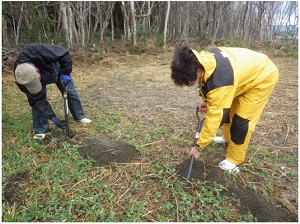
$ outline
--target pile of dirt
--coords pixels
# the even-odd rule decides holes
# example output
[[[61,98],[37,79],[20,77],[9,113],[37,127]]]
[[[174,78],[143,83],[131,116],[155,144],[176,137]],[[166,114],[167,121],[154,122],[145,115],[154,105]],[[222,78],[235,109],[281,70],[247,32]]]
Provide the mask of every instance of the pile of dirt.
[[[22,188],[22,184],[26,182],[27,181],[29,177],[29,173],[27,172],[21,172],[21,173],[10,176],[3,186],[3,197],[7,203],[11,206],[16,202],[22,201],[22,198],[20,198],[19,193],[20,192]]]
[[[244,187],[240,185],[234,181],[233,176],[222,170],[217,167],[206,164],[201,163],[200,161],[195,161],[193,167],[192,173],[191,175],[191,179],[198,180],[213,182],[223,185],[224,189],[221,193],[225,196],[231,197],[235,195],[238,199],[238,203],[237,207],[241,213],[241,214],[245,215],[250,213],[260,222],[295,222],[298,220],[295,216],[288,213],[288,211],[283,208],[276,206],[270,202],[260,194],[248,188]],[[186,178],[188,172],[189,164],[189,160],[185,161],[177,167],[177,174],[182,178]],[[239,174],[233,174],[237,175],[237,179]]]
[[[140,154],[134,147],[126,143],[113,141],[109,139],[101,138],[97,139],[88,139],[84,141],[82,145],[78,149],[81,156],[95,160],[95,166],[102,166],[107,165],[111,163],[127,163],[131,162],[134,158],[138,157]]]

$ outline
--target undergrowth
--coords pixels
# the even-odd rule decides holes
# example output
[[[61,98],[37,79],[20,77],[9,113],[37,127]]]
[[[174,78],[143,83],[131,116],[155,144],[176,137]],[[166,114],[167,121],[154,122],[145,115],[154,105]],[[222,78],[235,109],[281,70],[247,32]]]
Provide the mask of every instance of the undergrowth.
[[[16,91],[6,91],[13,86],[4,86],[3,103],[3,145],[2,178],[4,186],[2,194],[3,200],[3,222],[114,222],[118,221],[135,222],[145,222],[155,218],[148,216],[149,208],[156,204],[156,221],[227,221],[234,220],[238,221],[249,220],[249,216],[238,216],[232,204],[228,202],[227,198],[220,195],[221,187],[200,181],[196,182],[197,191],[186,191],[186,184],[175,175],[176,171],[172,165],[164,164],[150,164],[148,175],[152,178],[145,178],[138,169],[134,175],[128,176],[122,183],[131,190],[121,198],[114,186],[115,179],[123,178],[124,172],[121,166],[116,164],[111,168],[114,172],[114,180],[110,179],[111,171],[104,168],[94,169],[92,159],[85,159],[79,155],[76,145],[54,140],[45,145],[32,139],[30,111],[26,104],[26,100]],[[96,125],[94,130],[112,138],[117,137],[113,134],[122,115],[119,111],[103,108],[101,112],[101,118],[96,118],[93,122],[100,122],[100,126]],[[122,139],[130,142],[132,137],[139,137],[144,144],[163,137],[167,138],[170,134],[168,128],[158,129],[161,125],[157,124],[157,128],[142,138],[137,132],[137,136],[125,135]],[[141,198],[134,197],[153,184],[154,179],[157,190],[154,194],[148,194]],[[17,181],[12,190],[7,186],[12,176],[19,176],[25,173],[27,177]],[[17,106],[25,108],[21,114],[12,110],[11,99],[18,95]],[[145,148],[139,147],[141,151],[147,154]],[[9,197],[14,200],[5,200]]]
[[[121,108],[111,108],[104,102],[95,105],[93,117],[93,122],[88,131],[89,138],[107,137],[114,140],[126,142],[136,147],[146,163],[116,164],[104,167],[94,167],[94,161],[89,158],[83,158],[78,152],[78,144],[71,144],[66,141],[59,141],[54,138],[46,144],[32,139],[32,127],[31,112],[24,94],[19,91],[12,81],[5,81],[3,85],[2,102],[2,222],[137,222],[157,221],[162,222],[251,222],[256,220],[250,213],[243,215],[236,209],[237,199],[233,197],[229,198],[220,193],[225,187],[210,182],[193,180],[193,190],[186,189],[186,183],[177,177],[173,161],[181,159],[186,150],[191,146],[190,137],[185,127],[174,129],[163,122],[155,121],[149,130],[134,117],[130,117],[123,113]],[[264,194],[269,199],[275,201],[271,194],[274,190],[273,181],[278,177],[278,173],[284,169],[284,175],[291,179],[296,179],[297,174],[295,170],[290,170],[282,165],[270,166],[276,159],[276,164],[293,164],[298,162],[294,155],[286,155],[283,151],[276,154],[271,154],[267,151],[250,148],[249,155],[252,164],[243,168],[245,173],[238,182]],[[282,198],[282,203],[292,211],[297,212],[297,208],[289,201]],[[295,55],[294,50],[278,49],[286,54]],[[125,131],[120,131],[120,124],[126,125]],[[177,153],[171,154],[171,148],[178,149]],[[133,52],[141,53],[141,49],[132,49]],[[211,147],[207,152],[214,152],[215,148]],[[165,145],[153,145],[156,143],[165,142]],[[89,57],[93,58],[95,53],[88,53]],[[265,167],[260,170],[253,167]],[[297,183],[292,187],[297,190]]]

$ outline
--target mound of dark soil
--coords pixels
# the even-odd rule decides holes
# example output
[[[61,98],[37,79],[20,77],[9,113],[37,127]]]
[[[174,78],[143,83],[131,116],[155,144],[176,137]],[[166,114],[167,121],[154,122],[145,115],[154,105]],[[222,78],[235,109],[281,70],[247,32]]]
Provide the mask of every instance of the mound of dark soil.
[[[100,166],[107,165],[111,163],[127,163],[131,162],[134,158],[140,155],[140,153],[132,146],[126,143],[121,142],[117,142],[107,139],[88,139],[84,141],[84,142],[78,149],[79,153],[84,157],[94,159],[96,163],[95,164],[96,166]]]
[[[21,201],[21,199],[19,196],[19,191],[20,191],[22,187],[21,188],[22,183],[26,182],[27,181],[29,177],[29,173],[27,172],[23,172],[18,174],[10,176],[3,186],[3,196],[5,200],[5,202],[6,200],[11,207],[16,201]]]
[[[192,169],[191,179],[198,180],[206,180],[210,182],[215,182],[224,186],[224,190],[221,192],[225,196],[231,196],[235,195],[237,197],[239,202],[237,206],[241,213],[242,214],[246,214],[250,213],[260,222],[296,222],[298,219],[292,215],[287,212],[284,208],[278,207],[270,202],[264,197],[260,194],[248,188],[243,187],[234,181],[234,178],[224,171],[223,171],[217,167],[209,165],[205,165],[199,161],[195,161]],[[189,165],[189,159],[177,167],[178,173],[182,178],[186,178],[187,176]],[[238,178],[238,174],[235,174],[236,178]]]

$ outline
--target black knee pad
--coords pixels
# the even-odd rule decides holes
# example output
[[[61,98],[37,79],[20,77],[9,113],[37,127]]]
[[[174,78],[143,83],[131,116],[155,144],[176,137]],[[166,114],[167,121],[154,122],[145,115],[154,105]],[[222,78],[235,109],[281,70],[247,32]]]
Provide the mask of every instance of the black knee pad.
[[[230,129],[231,136],[231,140],[236,144],[241,145],[239,144],[244,144],[245,140],[249,127],[249,120],[243,118],[236,114],[234,114],[232,122]]]

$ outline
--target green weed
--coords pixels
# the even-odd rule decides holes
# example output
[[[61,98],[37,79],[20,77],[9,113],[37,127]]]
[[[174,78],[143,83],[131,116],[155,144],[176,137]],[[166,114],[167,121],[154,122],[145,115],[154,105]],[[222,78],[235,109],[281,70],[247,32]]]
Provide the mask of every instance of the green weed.
[[[2,222],[144,222],[148,221],[175,222],[249,222],[256,221],[252,214],[240,215],[233,201],[237,198],[227,198],[220,193],[225,187],[208,182],[193,180],[193,189],[187,190],[185,181],[180,180],[176,173],[176,165],[183,161],[182,152],[191,146],[194,136],[187,132],[187,127],[179,127],[171,128],[163,122],[150,122],[145,125],[139,118],[126,114],[120,109],[111,107],[105,102],[95,106],[93,116],[93,121],[88,130],[89,138],[106,137],[131,144],[141,153],[138,163],[118,164],[96,167],[94,160],[83,158],[78,152],[77,144],[59,141],[53,139],[46,144],[32,140],[32,129],[31,112],[25,97],[11,82],[7,82],[3,85],[2,142]],[[286,155],[283,151],[273,155],[267,151],[250,148],[248,156],[251,160],[251,166],[242,166],[243,174],[234,181],[244,181],[245,185],[253,180],[260,183],[247,186],[268,195],[277,188],[272,183],[278,176],[278,172],[282,171],[281,163],[286,166],[297,164],[297,158],[292,155]],[[9,200],[7,195],[10,191],[9,184],[12,176],[27,174],[25,180],[17,180],[13,182],[16,191]],[[213,144],[205,151],[205,156],[224,156],[225,152]],[[293,179],[297,176],[296,170],[286,169],[285,174]],[[282,201],[292,212],[297,210],[289,200]],[[150,84],[154,83],[154,76],[145,78]],[[297,183],[293,182],[291,187],[297,191]],[[140,53],[144,49],[131,49]],[[275,160],[277,165],[268,166]],[[62,110],[57,114],[63,116]],[[241,44],[236,39],[236,45]],[[123,66],[121,62],[118,66]]]

